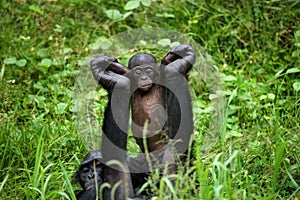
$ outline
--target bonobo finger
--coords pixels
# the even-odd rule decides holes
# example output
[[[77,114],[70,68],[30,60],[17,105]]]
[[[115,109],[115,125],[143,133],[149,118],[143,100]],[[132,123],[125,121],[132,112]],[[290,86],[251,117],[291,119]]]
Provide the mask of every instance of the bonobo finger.
[[[183,44],[181,45],[175,46],[169,51],[171,52],[181,56],[181,57],[185,57],[188,53],[188,52],[192,50],[192,49],[191,45],[187,44]]]
[[[117,62],[111,62],[111,63],[108,68],[108,69],[113,71],[114,72],[118,74],[123,75],[129,72],[130,70],[121,64]]]
[[[122,88],[124,92],[129,92],[130,86],[130,80],[126,77],[115,73],[111,71],[107,71],[103,72],[98,73],[96,77],[95,78],[105,89],[112,90],[116,85],[118,88]]]
[[[181,58],[180,56],[174,53],[170,52],[162,59],[161,64],[163,65],[167,65],[176,60]]]

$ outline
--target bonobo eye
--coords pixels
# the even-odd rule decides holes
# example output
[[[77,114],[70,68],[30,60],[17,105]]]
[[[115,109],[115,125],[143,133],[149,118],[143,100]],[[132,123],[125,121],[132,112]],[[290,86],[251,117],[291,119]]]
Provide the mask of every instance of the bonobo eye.
[[[96,160],[95,166],[97,167],[95,168],[101,168],[102,163],[100,162],[102,161]]]
[[[84,173],[88,173],[90,169],[88,167],[84,167],[80,170]]]
[[[138,69],[136,70],[135,71],[135,76],[138,76],[142,75],[142,71]]]
[[[147,75],[152,75],[153,71],[153,69],[149,68],[147,68],[145,72]]]

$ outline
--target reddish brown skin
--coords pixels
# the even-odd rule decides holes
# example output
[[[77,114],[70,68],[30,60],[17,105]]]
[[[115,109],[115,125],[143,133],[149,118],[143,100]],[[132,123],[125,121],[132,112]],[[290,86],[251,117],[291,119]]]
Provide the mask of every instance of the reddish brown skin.
[[[141,92],[139,89],[135,91],[132,97],[132,121],[139,126],[132,126],[132,131],[139,146],[142,151],[145,152],[145,149],[143,143],[143,134],[145,131],[141,128],[148,124],[146,136],[147,138],[147,143],[148,151],[151,152],[156,150],[161,147],[165,144],[165,136],[162,130],[156,130],[158,125],[153,118],[151,123],[150,118],[151,107],[153,108],[157,105],[164,106],[164,99],[163,97],[164,89],[161,85],[153,84],[149,90],[145,92]],[[164,124],[161,124],[160,127],[164,127]],[[156,116],[157,113],[153,115]]]

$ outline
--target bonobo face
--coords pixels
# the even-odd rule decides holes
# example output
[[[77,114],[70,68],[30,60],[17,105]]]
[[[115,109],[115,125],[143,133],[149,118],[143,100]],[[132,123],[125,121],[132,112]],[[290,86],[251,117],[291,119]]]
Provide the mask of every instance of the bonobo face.
[[[139,89],[143,91],[147,91],[152,87],[153,83],[155,83],[157,75],[154,66],[148,65],[147,64],[145,65],[137,66],[132,69],[133,73],[133,77]]]
[[[101,177],[103,166],[100,160],[96,159],[93,160],[87,163],[81,165],[79,169],[80,183],[81,186],[86,190],[88,190],[92,188],[95,184],[95,179],[97,180],[98,184],[101,184],[103,181]],[[95,165],[96,169],[94,171],[94,167]]]

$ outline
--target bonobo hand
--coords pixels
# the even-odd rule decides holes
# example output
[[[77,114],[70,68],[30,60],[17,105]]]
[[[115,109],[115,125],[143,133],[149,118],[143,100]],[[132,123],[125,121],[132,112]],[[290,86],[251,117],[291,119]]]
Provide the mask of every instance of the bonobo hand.
[[[92,72],[94,76],[94,77],[100,84],[99,80],[100,82],[101,77],[105,70],[108,74],[109,72],[107,71],[111,71],[117,74],[122,75],[123,75],[129,72],[129,69],[119,63],[117,59],[113,57],[109,57],[103,54],[100,54],[100,55],[91,61]]]
[[[100,55],[96,57],[96,58],[91,61],[92,68],[99,68],[104,71],[105,70],[107,69],[110,64],[114,62],[118,62],[119,61],[115,58],[109,57],[103,54],[100,54]]]
[[[91,63],[92,72],[95,79],[96,79],[98,83],[101,77],[101,74],[106,70],[108,70],[110,64],[114,62],[118,62],[116,58],[111,58],[103,54],[100,54],[100,55],[92,60]]]
[[[195,62],[195,55],[194,51],[191,46],[192,45],[186,44],[181,44],[183,45],[174,46],[170,51],[170,52],[180,56],[182,58],[189,62],[190,64],[194,64]]]

